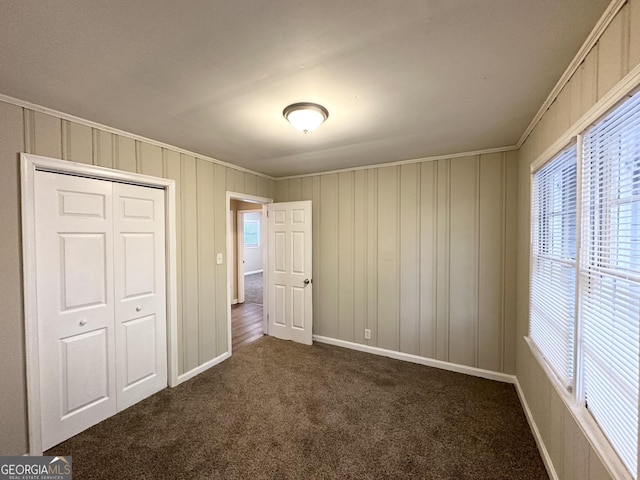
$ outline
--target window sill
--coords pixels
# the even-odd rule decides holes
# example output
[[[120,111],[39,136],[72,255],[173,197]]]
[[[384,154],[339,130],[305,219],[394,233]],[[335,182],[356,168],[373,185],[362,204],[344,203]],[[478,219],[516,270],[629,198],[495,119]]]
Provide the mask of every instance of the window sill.
[[[586,409],[586,408],[577,402],[573,393],[569,392],[566,388],[559,380],[555,374],[530,338],[525,336],[524,339],[529,347],[532,354],[545,373],[550,383],[554,388],[571,414],[587,440],[613,479],[620,480],[635,480],[626,468],[593,418]]]

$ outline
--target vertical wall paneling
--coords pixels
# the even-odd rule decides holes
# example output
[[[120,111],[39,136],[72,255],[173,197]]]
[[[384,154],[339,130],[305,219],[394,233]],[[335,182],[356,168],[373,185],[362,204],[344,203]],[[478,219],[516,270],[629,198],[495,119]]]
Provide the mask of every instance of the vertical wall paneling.
[[[354,252],[353,263],[354,273],[353,277],[354,329],[354,341],[361,344],[365,344],[364,330],[366,327],[367,305],[367,187],[367,173],[363,170],[354,171],[353,222],[353,236]]]
[[[33,123],[34,141],[32,148],[32,153],[39,155],[52,157],[58,159],[62,159],[61,143],[61,119],[38,112],[32,112]]]
[[[233,192],[244,193],[244,172],[241,171],[234,168],[227,167],[226,170],[227,179],[226,182],[226,189]]]
[[[199,300],[198,295],[199,291],[198,280],[198,226],[196,174],[196,160],[193,156],[181,155],[181,161],[182,169],[181,173],[182,187],[182,223],[183,227],[182,238],[183,282],[182,286],[183,300],[183,336],[184,340],[183,349],[185,372],[199,366]]]
[[[624,74],[628,64],[628,50],[626,29],[626,19],[629,5],[625,5],[617,14],[601,37],[598,43],[597,91],[597,99],[601,98],[621,79]]]
[[[288,201],[298,201],[302,199],[302,178],[294,178],[289,180],[288,185]]]
[[[216,330],[217,334],[216,343],[216,357],[227,351],[228,345],[227,297],[227,285],[226,222],[226,192],[225,167],[220,165],[215,165],[214,174],[214,184],[209,188],[213,188],[213,198],[215,225],[215,238],[214,242],[216,254],[222,253],[224,262],[220,265],[215,265],[216,313],[216,319],[217,323]]]
[[[178,366],[179,375],[185,372],[183,349],[184,342],[183,329],[183,314],[184,304],[183,300],[182,277],[183,266],[182,257],[182,237],[181,232],[183,231],[182,220],[182,200],[181,157],[179,153],[165,149],[163,152],[163,172],[165,177],[174,180],[176,189],[175,194],[176,224],[176,263],[177,305],[177,342],[179,347]]]
[[[367,315],[366,319],[367,323],[367,328],[371,330],[371,339],[366,342],[371,345],[377,345],[378,337],[378,263],[377,259],[378,241],[378,207],[378,169],[368,169],[367,174],[367,249]]]
[[[257,191],[256,195],[262,197],[267,198],[271,198],[270,180],[266,178],[260,176],[256,176],[257,180]]]
[[[504,265],[502,282],[503,288],[503,332],[502,349],[503,355],[502,364],[504,373],[515,374],[516,322],[516,300],[517,290],[516,286],[517,270],[517,245],[518,233],[517,229],[518,221],[518,152],[506,152],[504,168],[504,184],[503,188],[504,196],[503,204],[504,212],[503,216],[504,236],[503,249],[504,257],[503,263]]]
[[[133,172],[137,172],[136,147],[136,143],[133,139],[114,134],[115,142],[115,169]]]
[[[112,134],[98,129],[93,129],[93,163],[98,166],[109,168],[113,168],[113,141]]]
[[[478,271],[477,256],[478,236],[477,205],[478,158],[474,156],[451,161],[450,223],[450,290],[449,361],[466,365],[476,366],[477,346],[477,293]]]
[[[23,313],[21,224],[20,211],[20,185],[19,152],[25,151],[24,139],[23,108],[0,102],[0,163],[2,170],[0,177],[0,190],[2,197],[0,204],[0,216],[2,223],[0,238],[0,299],[2,306],[2,333],[0,337],[0,362],[3,366],[1,375],[0,402],[2,413],[0,417],[0,455],[15,455],[27,452],[25,351],[25,341]]]
[[[564,434],[564,415],[565,407],[563,402],[554,390],[551,395],[550,406],[550,431],[549,440],[547,443],[547,450],[552,461],[560,478],[564,478],[564,473],[563,468],[564,462],[562,446]]]
[[[581,115],[581,97],[582,77],[584,69],[584,64],[581,64],[579,68],[575,72],[571,78],[565,89],[569,90],[569,125],[572,125],[577,122]]]
[[[602,463],[596,452],[590,447],[588,454],[589,459],[588,472],[588,480],[614,480],[612,476],[608,472]]]
[[[581,115],[585,114],[595,103],[597,99],[598,87],[598,54],[599,44],[596,44],[586,57],[583,63],[583,69],[581,91]]]
[[[397,351],[399,346],[398,259],[398,167],[385,167],[378,169],[378,228],[377,232],[378,242],[378,335],[377,346],[383,348]]]
[[[354,199],[353,181],[354,177],[353,172],[343,172],[338,174],[338,273],[337,277],[338,285],[338,338],[349,341],[354,341],[355,332],[354,317]],[[290,185],[290,195],[292,190]]]
[[[137,152],[136,156],[137,160],[137,167],[138,173],[158,177],[162,177],[163,173],[163,166],[162,151],[161,147],[138,141],[136,144]]]
[[[93,164],[93,146],[92,131],[91,127],[65,120],[62,120],[62,157],[63,159],[79,163]]]
[[[305,177],[301,179],[301,193],[299,199],[302,200],[308,200],[312,201],[313,206],[313,177]]]
[[[400,258],[400,310],[399,321],[400,332],[399,351],[416,355],[419,353],[420,327],[419,317],[420,305],[420,259],[419,240],[420,230],[419,226],[420,214],[420,164],[416,163],[400,166],[400,203],[399,207],[400,223],[400,246],[399,250]]]
[[[560,93],[556,101],[558,108],[555,129],[555,136],[554,141],[557,139],[559,134],[567,130],[571,125],[571,85],[567,83]]]
[[[437,160],[437,199],[436,228],[437,234],[436,289],[436,358],[445,361],[449,361],[449,324],[450,314],[449,310],[450,296],[450,218],[451,160]]]
[[[571,415],[564,415],[564,438],[565,444],[563,461],[565,473],[564,479],[571,480],[579,480],[588,478],[589,461],[589,445],[578,426]]]
[[[322,284],[319,280],[320,274],[320,243],[321,217],[320,213],[321,193],[321,176],[316,176],[312,178],[312,235],[313,241],[312,250],[313,276],[314,274],[313,291],[313,332],[319,335],[320,307],[320,293],[322,288]]]
[[[482,155],[480,159],[479,180],[479,217],[478,276],[480,280],[478,284],[478,367],[494,371],[502,371],[503,333],[504,243],[504,215],[495,213],[504,211],[504,153],[489,155]]]
[[[338,317],[338,284],[337,280],[338,266],[338,174],[320,176],[320,193],[322,200],[322,207],[320,213],[319,240],[320,260],[318,281],[320,288],[318,316],[319,316],[319,335],[335,338],[339,338]]]
[[[276,182],[275,189],[275,202],[285,202],[289,201],[289,185],[290,181],[280,181]]]
[[[437,201],[437,162],[423,162],[420,168],[420,191],[419,195],[420,203],[419,210],[420,214],[419,257],[420,279],[419,302],[420,311],[419,326],[419,355],[431,358],[435,358],[436,346],[436,258],[437,232],[436,223]]]
[[[199,360],[200,364],[212,359],[216,356],[216,314],[215,275],[216,263],[214,247],[214,200],[213,189],[214,165],[207,161],[197,158],[196,163],[197,220],[198,282],[198,295],[199,313],[198,322]]]
[[[629,71],[639,64],[640,64],[640,0],[632,0],[628,3],[629,11],[628,19],[629,31]]]
[[[246,173],[245,174],[245,184],[244,193],[248,194],[249,195],[257,195],[257,176],[252,174]]]

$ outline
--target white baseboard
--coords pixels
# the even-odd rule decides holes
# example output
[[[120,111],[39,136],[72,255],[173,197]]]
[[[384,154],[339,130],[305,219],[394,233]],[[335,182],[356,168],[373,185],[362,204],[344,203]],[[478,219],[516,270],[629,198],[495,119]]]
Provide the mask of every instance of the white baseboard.
[[[314,335],[313,340],[318,342],[351,349],[386,357],[455,372],[474,376],[505,383],[516,384],[516,377],[513,375],[447,362],[390,350],[327,337]]]
[[[516,391],[517,391],[520,402],[540,453],[547,472],[552,480],[559,480],[558,475],[554,468],[553,463],[547,450],[531,411],[529,407],[519,382],[516,376],[515,383]]]
[[[263,273],[263,271],[261,268],[260,270],[256,270],[247,272],[244,273],[244,276],[260,273]]]
[[[177,382],[176,386],[196,376],[214,366],[231,357],[230,353],[227,352],[215,358],[210,360],[199,366],[193,369],[178,376]]]
[[[231,305],[234,305],[238,303],[238,299],[236,299],[238,298],[234,299],[231,301]]]

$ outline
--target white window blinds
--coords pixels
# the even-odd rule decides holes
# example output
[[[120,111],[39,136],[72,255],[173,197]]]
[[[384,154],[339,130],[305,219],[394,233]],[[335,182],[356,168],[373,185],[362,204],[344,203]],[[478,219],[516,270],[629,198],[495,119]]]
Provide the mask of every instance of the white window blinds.
[[[640,95],[635,95],[585,134],[583,141],[581,232],[580,268],[580,317],[582,332],[582,375],[586,407],[603,431],[633,476],[637,479],[638,433],[638,397],[640,301]]]
[[[569,389],[573,382],[573,371],[576,263],[576,147],[574,146],[559,155],[534,174],[532,190],[532,249],[531,282],[530,326],[529,336],[560,380]]]

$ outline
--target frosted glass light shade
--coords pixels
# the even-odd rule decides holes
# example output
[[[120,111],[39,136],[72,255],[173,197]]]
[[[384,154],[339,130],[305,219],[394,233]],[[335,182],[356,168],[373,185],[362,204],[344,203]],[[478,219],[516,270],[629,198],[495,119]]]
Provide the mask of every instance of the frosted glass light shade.
[[[296,103],[284,108],[283,115],[291,124],[296,129],[305,133],[305,134],[318,128],[328,117],[328,111],[320,105],[312,103]]]

